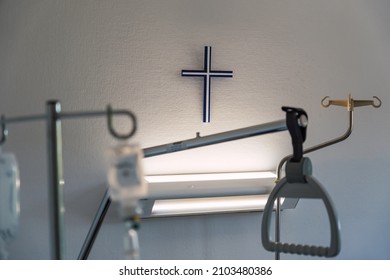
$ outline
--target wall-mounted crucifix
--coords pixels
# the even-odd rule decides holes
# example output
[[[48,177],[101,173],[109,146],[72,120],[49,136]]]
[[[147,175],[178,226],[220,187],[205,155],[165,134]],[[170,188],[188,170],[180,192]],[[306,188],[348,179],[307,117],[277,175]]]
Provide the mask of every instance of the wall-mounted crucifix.
[[[205,46],[204,63],[204,70],[182,70],[182,76],[199,77],[203,77],[204,82],[203,111],[203,122],[210,123],[210,107],[211,85],[211,78],[218,77],[225,78],[229,78],[233,77],[233,71],[225,71],[211,70],[211,46]]]

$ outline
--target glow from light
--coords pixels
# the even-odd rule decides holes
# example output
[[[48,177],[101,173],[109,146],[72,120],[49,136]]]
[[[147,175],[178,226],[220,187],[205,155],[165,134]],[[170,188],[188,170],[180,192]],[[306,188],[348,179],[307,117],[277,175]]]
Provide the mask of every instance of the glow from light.
[[[224,173],[218,173],[196,174],[192,174],[170,175],[153,175],[145,176],[145,179],[150,183],[157,183],[180,182],[191,182],[210,181],[233,180],[238,180],[259,179],[272,178],[276,178],[275,173],[268,171],[263,172],[246,172]]]
[[[153,206],[148,212],[147,216],[155,217],[164,216],[173,216],[194,215],[220,213],[247,212],[262,211],[266,204],[269,193],[274,185],[275,173],[268,171],[262,172],[245,172],[223,173],[190,174],[172,175],[153,175],[145,176],[146,181],[149,183],[149,197],[154,202]]]
[[[155,201],[151,214],[152,217],[167,216],[174,216],[195,215],[206,214],[247,212],[262,211],[267,203],[268,195],[253,195],[251,196],[243,196],[221,197],[197,198],[180,199],[158,200]]]

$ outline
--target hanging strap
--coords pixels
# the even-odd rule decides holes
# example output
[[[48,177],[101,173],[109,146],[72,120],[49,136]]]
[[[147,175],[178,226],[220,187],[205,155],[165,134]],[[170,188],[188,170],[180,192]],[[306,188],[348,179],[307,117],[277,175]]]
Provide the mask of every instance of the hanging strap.
[[[308,120],[307,113],[303,109],[291,107],[287,107],[283,106],[282,110],[286,112],[286,121],[287,127],[291,136],[293,148],[293,154],[292,161],[296,162],[300,161],[303,155],[303,144],[306,139],[306,135]]]

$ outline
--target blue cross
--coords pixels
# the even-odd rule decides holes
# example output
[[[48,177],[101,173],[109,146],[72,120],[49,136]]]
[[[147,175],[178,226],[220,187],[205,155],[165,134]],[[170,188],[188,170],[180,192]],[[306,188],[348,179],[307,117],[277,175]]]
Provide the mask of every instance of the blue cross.
[[[208,123],[210,122],[210,107],[211,85],[211,78],[216,77],[229,78],[233,77],[233,71],[221,71],[211,70],[211,46],[205,46],[204,65],[204,70],[182,70],[182,76],[199,77],[203,77],[204,83],[204,92],[203,115],[203,122]]]

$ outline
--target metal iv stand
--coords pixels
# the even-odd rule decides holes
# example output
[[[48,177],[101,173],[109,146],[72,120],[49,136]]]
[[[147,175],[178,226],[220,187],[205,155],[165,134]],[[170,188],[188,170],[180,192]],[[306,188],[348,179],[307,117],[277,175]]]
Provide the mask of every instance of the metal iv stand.
[[[137,128],[135,115],[131,112],[127,110],[113,110],[108,105],[106,111],[75,112],[67,113],[61,113],[61,105],[59,101],[51,100],[46,103],[46,114],[27,116],[8,118],[1,116],[0,122],[1,126],[1,130],[0,145],[6,141],[8,135],[7,124],[21,123],[33,121],[39,121],[44,120],[47,124],[47,141],[48,163],[49,208],[50,210],[49,222],[50,228],[50,239],[52,259],[65,259],[64,241],[65,239],[64,228],[64,209],[63,190],[64,186],[63,171],[62,134],[61,121],[65,119],[87,118],[98,117],[107,117],[107,121],[108,129],[112,136],[119,139],[126,139],[130,137],[135,133]],[[112,115],[121,115],[128,116],[132,122],[132,130],[127,134],[120,134],[116,132],[112,125]]]

